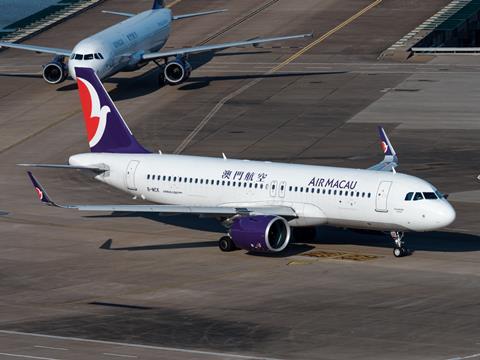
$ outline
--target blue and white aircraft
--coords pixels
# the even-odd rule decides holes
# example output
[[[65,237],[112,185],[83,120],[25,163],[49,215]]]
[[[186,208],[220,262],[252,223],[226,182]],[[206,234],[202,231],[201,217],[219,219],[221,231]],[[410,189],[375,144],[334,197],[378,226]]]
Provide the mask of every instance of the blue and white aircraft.
[[[160,84],[178,85],[185,81],[189,78],[192,68],[188,61],[189,54],[220,50],[233,47],[304,38],[312,34],[266,38],[256,38],[252,40],[233,42],[214,45],[207,45],[163,51],[159,51],[165,44],[169,38],[172,21],[222,12],[227,10],[217,10],[173,16],[171,10],[164,6],[164,0],[154,0],[153,9],[136,14],[108,11],[104,12],[126,17],[127,19],[104,30],[80,41],[72,50],[5,42],[0,42],[0,47],[6,47],[34,51],[38,53],[50,53],[55,55],[54,60],[43,66],[43,79],[50,84],[57,84],[63,82],[69,74],[75,80],[75,67],[87,67],[93,69],[101,79],[109,77],[121,71],[134,71],[143,67],[151,61],[155,62],[161,69],[160,74]],[[163,59],[163,64],[157,61]]]
[[[161,214],[194,214],[219,218],[225,226],[228,234],[219,240],[220,250],[227,251],[239,248],[255,252],[280,252],[286,248],[291,238],[291,227],[310,227],[327,224],[333,226],[390,232],[395,243],[394,255],[398,257],[409,254],[402,239],[405,231],[432,231],[449,225],[455,220],[455,211],[443,195],[431,184],[419,178],[395,172],[398,158],[383,128],[379,128],[385,160],[367,169],[356,169],[218,158],[151,153],[138,143],[112,101],[95,72],[89,68],[76,68],[76,76],[91,152],[70,156],[68,165],[42,164],[19,164],[23,166],[74,169],[92,172],[96,179],[139,198],[166,205],[59,205],[50,198],[37,180],[28,172],[40,199],[46,205],[85,211],[156,213]]]

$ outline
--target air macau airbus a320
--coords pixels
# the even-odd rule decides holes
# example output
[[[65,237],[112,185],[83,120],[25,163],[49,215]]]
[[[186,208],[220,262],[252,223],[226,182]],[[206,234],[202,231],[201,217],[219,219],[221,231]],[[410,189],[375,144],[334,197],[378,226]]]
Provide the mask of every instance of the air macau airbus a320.
[[[173,16],[171,10],[164,7],[164,0],[154,0],[152,9],[137,14],[109,11],[104,12],[129,18],[123,21],[80,41],[72,50],[41,46],[4,42],[0,42],[0,47],[7,47],[37,52],[55,54],[54,60],[43,66],[43,79],[49,83],[56,84],[63,82],[69,74],[75,80],[75,67],[87,67],[93,69],[100,78],[104,79],[122,71],[134,71],[143,67],[151,61],[155,62],[161,69],[160,74],[160,84],[179,85],[189,78],[192,68],[188,61],[188,55],[196,53],[215,51],[235,47],[310,37],[311,34],[265,38],[255,38],[250,40],[211,45],[206,45],[160,51],[167,41],[171,32],[172,21],[222,12],[226,10],[217,10]]]
[[[447,226],[455,220],[455,211],[443,195],[431,184],[417,177],[398,173],[394,170],[398,162],[395,152],[383,129],[379,127],[384,160],[368,169],[358,169],[227,159],[223,157],[218,158],[151,153],[137,142],[94,71],[88,68],[75,68],[76,75],[87,131],[91,153],[77,154],[70,157],[68,165],[40,164],[21,164],[27,166],[75,169],[93,172],[96,179],[137,197],[165,205],[59,205],[53,202],[39,183],[29,171],[29,175],[42,202],[57,207],[87,211],[156,213],[161,214],[194,214],[219,218],[225,226],[227,235],[219,239],[220,250],[227,251],[239,248],[254,252],[280,252],[286,248],[291,238],[291,227],[310,227],[327,224],[333,226],[389,232],[394,239],[394,255],[398,257],[408,254],[402,239],[405,231],[431,231]]]

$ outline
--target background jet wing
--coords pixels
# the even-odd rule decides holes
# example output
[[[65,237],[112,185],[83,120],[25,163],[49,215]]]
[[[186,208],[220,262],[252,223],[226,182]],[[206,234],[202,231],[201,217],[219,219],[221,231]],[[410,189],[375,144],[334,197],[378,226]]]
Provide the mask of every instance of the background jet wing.
[[[121,12],[116,11],[102,10],[102,13],[111,14],[120,16],[129,17],[133,17],[138,14],[131,13]]]
[[[311,34],[301,34],[303,35],[285,36],[281,37],[263,38],[259,38],[252,40],[233,42],[226,43],[214,45],[204,45],[195,47],[187,48],[182,48],[168,51],[148,53],[143,55],[143,60],[151,60],[159,58],[166,58],[172,56],[185,55],[193,53],[197,53],[216,50],[220,50],[228,48],[249,45],[255,45],[263,43],[271,42],[304,38],[313,36]]]
[[[179,20],[194,17],[207,15],[219,13],[228,11],[226,10],[228,9],[223,9],[219,10],[214,10],[202,12],[194,13],[190,13],[186,14],[176,15],[171,18],[174,20]]]
[[[3,47],[19,49],[38,52],[39,53],[48,53],[57,55],[70,56],[72,52],[71,50],[55,48],[45,47],[33,45],[21,44],[6,42],[0,42],[0,47]]]
[[[381,148],[385,155],[384,159],[379,163],[373,166],[368,168],[369,170],[382,171],[395,171],[395,167],[398,166],[398,158],[394,149],[383,127],[379,126],[378,129],[381,142]]]

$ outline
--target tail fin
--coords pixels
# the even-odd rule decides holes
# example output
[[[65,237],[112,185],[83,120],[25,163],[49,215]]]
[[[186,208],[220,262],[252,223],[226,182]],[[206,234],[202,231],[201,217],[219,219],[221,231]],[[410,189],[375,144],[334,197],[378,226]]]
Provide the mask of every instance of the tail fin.
[[[163,0],[154,0],[152,8],[153,10],[160,9],[165,7],[165,1]]]
[[[79,68],[75,68],[79,93],[83,110],[88,139],[91,152],[122,153],[150,153],[138,143],[120,114],[114,104],[98,77],[92,69],[88,68]]]

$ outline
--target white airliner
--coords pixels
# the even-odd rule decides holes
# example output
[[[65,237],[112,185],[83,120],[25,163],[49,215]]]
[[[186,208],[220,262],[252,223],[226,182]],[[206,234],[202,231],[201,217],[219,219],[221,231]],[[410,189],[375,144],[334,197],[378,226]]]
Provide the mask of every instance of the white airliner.
[[[161,68],[160,75],[160,84],[178,85],[185,81],[189,78],[192,68],[187,61],[189,54],[213,51],[234,47],[310,37],[311,34],[265,38],[257,38],[245,41],[232,42],[214,45],[207,45],[163,51],[159,51],[165,44],[169,37],[172,21],[198,16],[207,15],[222,12],[227,10],[217,10],[173,16],[171,10],[164,7],[164,0],[154,0],[153,9],[136,14],[108,11],[104,12],[126,17],[127,19],[104,30],[80,41],[72,50],[5,42],[0,42],[0,47],[7,47],[45,53],[55,54],[54,60],[43,66],[43,79],[49,83],[56,84],[63,82],[69,74],[75,80],[75,67],[86,67],[94,69],[98,76],[103,79],[122,71],[134,71],[153,61]],[[163,60],[163,64],[157,60]]]
[[[42,202],[53,206],[87,211],[132,212],[168,214],[188,213],[220,218],[228,230],[228,235],[220,238],[219,245],[224,252],[239,248],[255,252],[278,252],[284,250],[290,241],[291,227],[310,227],[326,224],[341,227],[385,231],[389,231],[395,242],[394,255],[398,257],[408,254],[402,239],[404,231],[431,231],[447,226],[455,220],[455,211],[443,195],[431,184],[419,178],[394,171],[398,161],[394,150],[384,131],[380,128],[381,143],[385,156],[383,161],[368,169],[356,169],[228,159],[224,156],[218,158],[150,153],[137,142],[95,73],[90,68],[76,68],[76,75],[91,152],[70,156],[68,165],[40,164],[20,164],[26,166],[77,169],[93,172],[96,179],[139,198],[166,205],[56,205],[29,171],[30,177]]]

